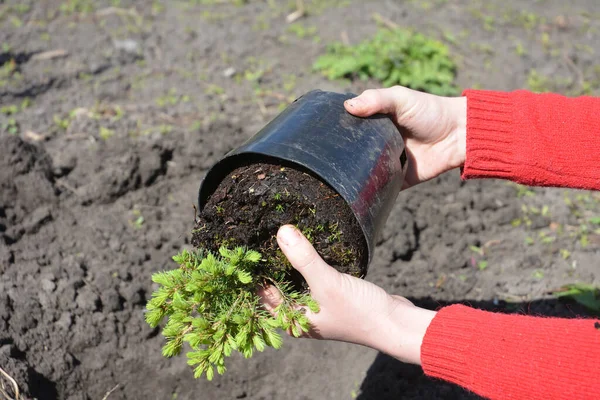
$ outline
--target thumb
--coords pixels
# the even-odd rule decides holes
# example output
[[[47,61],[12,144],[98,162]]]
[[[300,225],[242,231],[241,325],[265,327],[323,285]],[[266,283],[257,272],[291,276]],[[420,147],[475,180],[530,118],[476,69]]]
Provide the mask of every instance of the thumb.
[[[330,285],[338,272],[322,260],[312,245],[301,233],[297,228],[291,225],[284,225],[278,230],[277,239],[279,246],[294,268],[301,273],[311,289],[313,290],[322,285]]]
[[[345,101],[344,105],[346,110],[355,116],[364,117],[370,116],[377,113],[388,114],[395,113],[401,104],[405,103],[405,96],[403,96],[404,88],[398,87],[382,89],[370,89],[365,91],[360,95],[352,99]]]

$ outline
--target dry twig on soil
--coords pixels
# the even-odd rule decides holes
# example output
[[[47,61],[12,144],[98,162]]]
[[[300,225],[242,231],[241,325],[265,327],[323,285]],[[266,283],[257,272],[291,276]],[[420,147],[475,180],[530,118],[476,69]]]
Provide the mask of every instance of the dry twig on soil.
[[[106,393],[102,399],[103,400],[107,400],[110,395],[119,387],[119,384],[116,384],[113,388]]]
[[[33,55],[31,59],[35,61],[42,61],[66,57],[69,55],[69,51],[62,49],[58,49],[54,50],[46,51]]]
[[[95,13],[97,17],[103,17],[111,15],[128,15],[139,19],[140,15],[134,8],[127,9],[115,7],[108,7],[103,9],[99,10]]]
[[[585,78],[583,73],[581,70],[575,63],[567,54],[563,54],[563,58],[568,67],[569,67],[576,73],[578,81],[578,83],[582,88],[585,84]]]
[[[351,45],[350,44],[350,42],[348,34],[346,30],[343,30],[340,35],[342,43],[347,46]]]
[[[0,367],[0,375],[3,377],[0,380],[0,394],[3,400],[19,400],[20,398],[19,388],[15,380],[6,372]],[[8,387],[4,384],[6,379],[9,383],[13,393],[11,396],[8,392]]]
[[[290,14],[285,18],[288,23],[292,23],[301,18],[305,15],[305,10],[304,1],[302,0],[297,0],[296,3],[296,11]]]
[[[257,97],[256,100],[257,103],[259,107],[261,113],[263,117],[267,115],[268,113],[268,111],[262,99],[261,99]]]
[[[45,140],[47,136],[45,135],[39,134],[33,131],[29,130],[23,134],[23,137],[27,140],[34,142],[39,142]]]
[[[398,29],[399,25],[387,18],[378,13],[374,13],[373,12],[372,17],[375,21],[376,22],[381,24],[392,30]]]

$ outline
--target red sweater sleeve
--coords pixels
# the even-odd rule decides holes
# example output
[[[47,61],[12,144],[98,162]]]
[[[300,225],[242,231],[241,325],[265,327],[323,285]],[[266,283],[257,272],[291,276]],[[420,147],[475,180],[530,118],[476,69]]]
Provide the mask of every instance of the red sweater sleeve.
[[[501,92],[474,90],[468,90],[463,93],[467,98],[467,143],[466,160],[463,170],[463,178],[501,178],[532,186],[556,186],[600,190],[600,98],[586,97],[570,98],[555,94],[534,94],[527,91]]]
[[[473,309],[460,305],[454,305],[440,310],[430,325],[424,338],[421,350],[422,365],[426,374],[455,383],[483,396],[498,399],[585,399],[600,398],[600,319],[567,319],[498,314]],[[464,93],[467,98],[467,153],[462,178],[502,178],[528,185],[557,186],[600,190],[600,99],[587,97],[569,98],[553,94],[534,94],[523,90],[510,93],[468,90]]]
[[[564,319],[501,314],[477,310],[461,305],[454,305],[441,309],[431,323],[424,338],[421,351],[423,369],[427,375],[456,383],[480,395],[494,399],[596,399],[600,397],[600,321],[591,319]]]

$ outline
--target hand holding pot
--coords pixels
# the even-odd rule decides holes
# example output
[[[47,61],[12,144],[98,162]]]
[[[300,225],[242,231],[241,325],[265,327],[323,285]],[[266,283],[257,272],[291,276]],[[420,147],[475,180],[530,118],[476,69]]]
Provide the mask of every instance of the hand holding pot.
[[[391,88],[367,90],[357,97],[346,101],[344,105],[347,111],[355,116],[364,117],[379,113],[388,114],[399,128],[404,138],[409,158],[409,168],[406,175],[403,188],[407,188],[435,177],[446,171],[462,166],[465,160],[466,146],[466,97],[453,98],[437,96],[412,90],[401,86],[396,86]]]
[[[316,314],[307,309],[306,312],[312,327],[305,337],[343,341],[367,346],[388,354],[404,362],[420,364],[420,347],[426,330],[436,312],[418,308],[404,298],[390,295],[381,288],[369,282],[339,272],[324,262],[309,242],[295,227],[286,225],[279,230],[277,238],[279,246],[291,263],[303,276],[309,285],[312,297],[320,304],[320,311]],[[275,288],[269,287],[261,291],[264,306],[271,312],[280,302],[280,296]]]

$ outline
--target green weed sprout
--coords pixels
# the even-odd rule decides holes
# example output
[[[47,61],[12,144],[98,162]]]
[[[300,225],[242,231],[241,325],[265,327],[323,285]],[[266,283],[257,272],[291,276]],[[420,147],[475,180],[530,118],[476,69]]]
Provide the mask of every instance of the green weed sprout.
[[[593,285],[581,283],[567,284],[560,289],[553,292],[554,296],[561,298],[569,298],[584,306],[593,312],[600,313],[600,287]]]
[[[230,250],[221,246],[218,256],[210,252],[184,250],[172,258],[180,265],[178,269],[153,274],[152,280],[161,286],[153,294],[147,305],[146,321],[153,328],[158,326],[164,318],[169,318],[162,332],[167,341],[162,350],[164,357],[172,357],[181,353],[184,343],[188,343],[191,350],[187,354],[189,365],[195,366],[194,375],[197,379],[205,372],[207,380],[213,380],[215,367],[219,374],[226,372],[224,358],[230,356],[233,351],[239,351],[246,358],[250,358],[255,350],[262,351],[268,346],[279,349],[283,343],[278,328],[291,332],[296,337],[309,330],[309,321],[304,312],[297,306],[306,306],[313,312],[319,312],[318,303],[307,294],[295,290],[282,271],[265,270],[260,253],[240,247]],[[273,284],[282,294],[283,301],[275,310],[276,318],[262,307],[257,291],[258,287],[267,283]]]
[[[380,30],[374,38],[352,46],[341,43],[334,43],[329,46],[326,53],[318,58],[312,67],[317,71],[321,71],[328,79],[357,78],[365,80],[371,78],[375,78],[385,86],[401,85],[417,90],[421,90],[438,95],[457,95],[458,90],[454,83],[456,67],[449,55],[447,46],[438,41],[418,33],[399,28],[394,30],[386,29]]]

